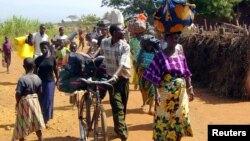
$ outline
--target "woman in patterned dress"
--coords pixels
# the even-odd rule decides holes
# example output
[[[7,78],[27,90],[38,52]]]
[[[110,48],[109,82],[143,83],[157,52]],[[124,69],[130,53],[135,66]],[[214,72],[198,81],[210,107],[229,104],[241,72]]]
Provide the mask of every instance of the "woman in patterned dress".
[[[18,83],[16,89],[16,113],[17,111],[16,121],[15,125],[12,139],[13,141],[19,139],[19,141],[24,141],[24,138],[33,132],[36,132],[39,141],[43,140],[41,128],[45,128],[45,124],[43,118],[43,117],[38,99],[38,94],[41,94],[41,90],[42,84],[41,80],[37,75],[33,74],[33,66],[34,66],[32,58],[25,58],[24,61],[23,65],[25,69],[26,74],[19,78]]]
[[[158,88],[155,97],[156,109],[156,113],[154,118],[153,135],[153,139],[156,141],[180,141],[183,136],[193,136],[192,130],[190,122],[188,112],[189,114],[188,101],[194,100],[194,95],[193,88],[191,84],[191,74],[188,68],[185,56],[184,56],[183,52],[176,49],[180,33],[165,34],[165,39],[168,43],[168,47],[162,51],[159,52],[155,55],[153,60],[149,67],[144,74],[144,78],[154,84]]]

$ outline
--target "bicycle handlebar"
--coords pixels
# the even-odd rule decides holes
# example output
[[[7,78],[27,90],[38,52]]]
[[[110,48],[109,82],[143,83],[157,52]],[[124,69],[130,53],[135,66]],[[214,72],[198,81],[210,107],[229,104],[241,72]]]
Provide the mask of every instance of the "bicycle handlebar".
[[[98,81],[88,80],[84,78],[80,78],[80,80],[88,84],[93,84],[100,85],[104,84],[103,85],[113,86],[112,87],[114,86],[110,83],[111,81],[112,80],[102,81]]]

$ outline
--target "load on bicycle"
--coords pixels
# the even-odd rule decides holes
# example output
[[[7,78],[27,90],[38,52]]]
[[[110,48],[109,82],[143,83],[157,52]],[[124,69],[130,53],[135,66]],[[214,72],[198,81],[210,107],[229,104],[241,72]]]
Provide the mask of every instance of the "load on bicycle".
[[[101,104],[101,99],[103,99],[106,93],[106,85],[113,86],[106,81],[108,77],[106,73],[104,62],[104,56],[100,56],[99,49],[102,39],[109,38],[108,29],[111,23],[107,20],[102,20],[96,25],[102,30],[102,35],[97,38],[93,34],[89,33],[86,35],[86,39],[89,43],[89,50],[85,53],[80,53],[73,49],[65,58],[65,62],[59,73],[59,77],[58,86],[59,91],[67,93],[71,96],[77,93],[73,92],[84,90],[85,92],[80,98],[78,93],[78,99],[76,96],[77,103],[79,122],[80,136],[80,140],[86,141],[89,135],[89,131],[93,129],[93,134],[94,140],[108,140],[106,120],[106,114],[104,108]],[[99,81],[99,83],[89,84],[94,80]],[[72,47],[75,45],[70,44]]]

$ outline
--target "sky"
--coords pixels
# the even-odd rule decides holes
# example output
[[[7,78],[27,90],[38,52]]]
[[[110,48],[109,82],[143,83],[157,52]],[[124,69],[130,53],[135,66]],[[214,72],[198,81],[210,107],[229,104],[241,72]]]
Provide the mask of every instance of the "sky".
[[[4,20],[9,19],[14,15],[19,16],[30,19],[38,20],[41,22],[62,22],[60,21],[70,15],[76,15],[80,17],[82,15],[95,14],[100,17],[102,17],[106,11],[107,11],[111,8],[105,7],[101,7],[101,1],[103,0],[0,0],[0,23],[6,21]]]

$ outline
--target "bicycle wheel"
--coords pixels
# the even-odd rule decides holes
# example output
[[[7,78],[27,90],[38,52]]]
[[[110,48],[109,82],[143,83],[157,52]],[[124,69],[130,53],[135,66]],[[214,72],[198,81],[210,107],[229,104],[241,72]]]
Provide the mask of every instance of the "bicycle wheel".
[[[95,118],[94,125],[94,141],[108,141],[107,123],[106,122],[106,113],[103,106],[101,104],[98,108],[98,112],[97,110],[98,114],[93,118]]]
[[[89,92],[86,92],[82,97],[80,105],[81,109],[80,110],[80,118],[86,125],[88,130],[90,128],[91,118],[91,97]]]
[[[85,101],[85,98],[82,98],[84,97],[83,95],[81,99],[79,102],[79,94],[78,96],[77,102],[78,104],[77,103],[78,108],[79,126],[80,136],[80,140],[78,141],[87,141],[88,133],[88,127],[85,121],[84,121],[81,112],[82,114],[84,102],[82,101]]]
[[[88,129],[86,127],[88,126],[80,119],[79,118],[79,122],[80,136],[80,140],[78,141],[87,141],[87,139]]]
[[[86,120],[88,127],[89,128],[90,128],[91,120],[91,102],[92,104],[90,93],[87,93],[85,101],[85,106],[86,116]]]

